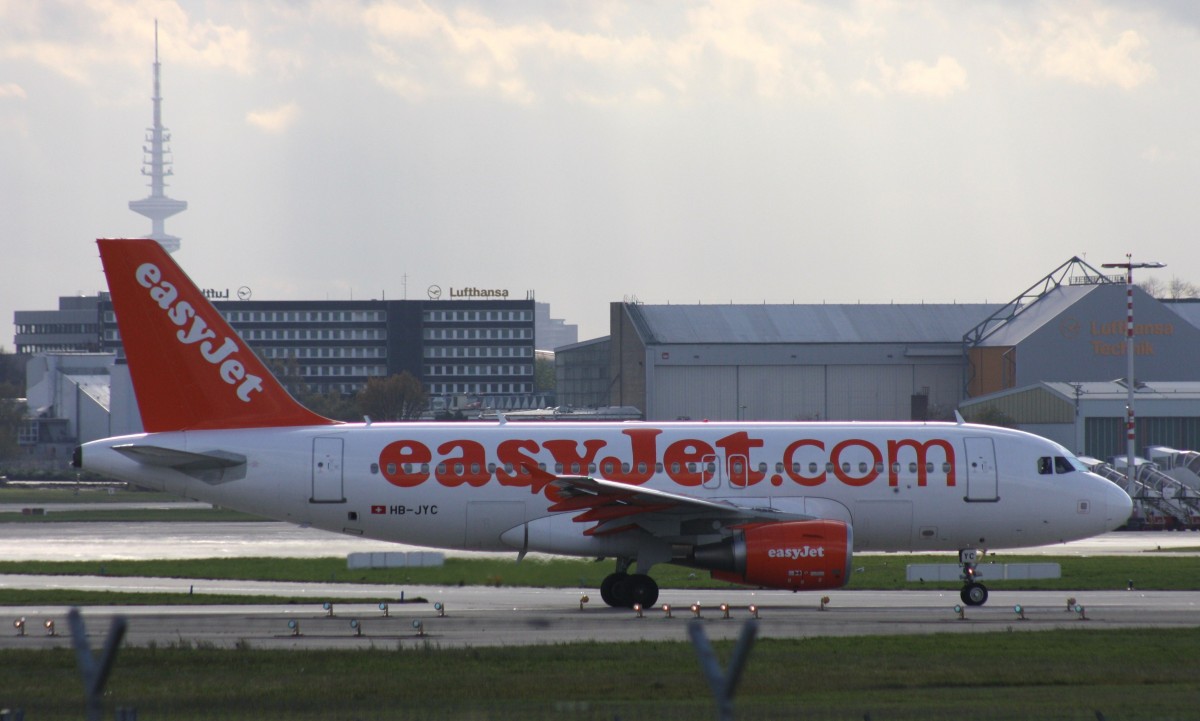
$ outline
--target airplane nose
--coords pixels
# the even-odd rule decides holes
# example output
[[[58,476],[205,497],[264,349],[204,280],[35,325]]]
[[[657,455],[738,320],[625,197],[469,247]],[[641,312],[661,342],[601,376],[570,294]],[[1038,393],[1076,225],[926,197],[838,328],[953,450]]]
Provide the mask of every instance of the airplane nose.
[[[1114,530],[1125,524],[1133,510],[1133,503],[1131,498],[1125,490],[1116,484],[1105,480],[1107,487],[1104,494],[1105,505],[1107,510],[1106,519],[1107,530]]]

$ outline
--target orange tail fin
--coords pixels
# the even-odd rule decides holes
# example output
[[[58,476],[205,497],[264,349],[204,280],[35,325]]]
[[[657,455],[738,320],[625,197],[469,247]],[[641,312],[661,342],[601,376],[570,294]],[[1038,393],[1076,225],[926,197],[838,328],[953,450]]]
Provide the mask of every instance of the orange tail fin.
[[[252,427],[323,425],[336,423],[304,408],[282,387],[189,278],[156,241],[147,239],[105,239],[97,240],[145,431],[149,432]]]

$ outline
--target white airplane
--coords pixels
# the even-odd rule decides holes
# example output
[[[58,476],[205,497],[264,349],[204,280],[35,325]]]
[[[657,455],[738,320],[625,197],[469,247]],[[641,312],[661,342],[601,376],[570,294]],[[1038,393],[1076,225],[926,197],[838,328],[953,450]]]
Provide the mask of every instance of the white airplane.
[[[107,239],[98,242],[145,432],[86,443],[75,452],[76,467],[266,517],[362,537],[442,548],[616,558],[616,569],[601,583],[601,597],[611,606],[653,605],[659,588],[648,572],[655,564],[672,563],[710,571],[713,577],[751,586],[798,591],[838,588],[848,582],[853,551],[959,551],[965,604],[981,605],[988,590],[973,577],[978,551],[1066,542],[1107,532],[1126,522],[1132,501],[1120,487],[1091,473],[1064,447],[1040,437],[1015,430],[961,423],[524,422],[408,423],[339,423],[313,414],[291,397],[172,259],[152,240]]]

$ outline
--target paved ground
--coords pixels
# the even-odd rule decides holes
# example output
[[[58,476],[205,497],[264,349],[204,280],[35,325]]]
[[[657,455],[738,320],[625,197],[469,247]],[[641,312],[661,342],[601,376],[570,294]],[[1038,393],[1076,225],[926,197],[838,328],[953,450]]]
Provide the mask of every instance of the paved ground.
[[[659,607],[645,610],[641,619],[631,610],[608,609],[596,598],[580,607],[581,592],[561,589],[412,587],[405,590],[406,603],[399,603],[399,589],[385,587],[373,593],[392,597],[387,616],[374,604],[326,595],[331,600],[333,616],[323,609],[323,601],[297,605],[181,607],[90,607],[83,610],[91,645],[99,648],[115,614],[128,618],[127,644],[142,646],[187,642],[229,647],[244,643],[256,648],[395,648],[431,644],[442,647],[542,644],[581,641],[685,640],[685,622],[695,616],[689,606],[697,602],[709,637],[735,639],[753,603],[759,606],[760,637],[781,638],[875,634],[1043,630],[1048,628],[1189,627],[1200,624],[1200,592],[1089,592],[1077,594],[1084,614],[1068,610],[1064,592],[994,591],[986,607],[965,609],[963,620],[956,615],[957,593],[945,591],[830,591],[828,609],[821,611],[819,594],[751,591],[664,591],[660,602],[672,605],[671,618]],[[0,648],[39,648],[69,645],[66,607],[8,607],[0,611]],[[11,623],[24,616],[27,635],[19,637]],[[46,636],[44,621],[53,619],[58,636]],[[1020,620],[1012,607],[1021,603],[1027,619]],[[727,620],[718,606],[724,602],[732,606]],[[295,621],[301,635],[292,635],[288,622]],[[434,602],[443,603],[444,617],[435,609]],[[423,626],[419,634],[412,623],[419,620]]]
[[[100,646],[114,614],[128,617],[127,643],[139,645],[187,642],[231,646],[243,642],[255,647],[391,647],[431,643],[443,647],[553,643],[582,640],[685,639],[685,620],[694,616],[689,607],[698,601],[710,637],[735,638],[753,603],[759,605],[761,637],[1026,630],[1060,627],[1179,627],[1200,625],[1200,592],[1082,592],[1076,595],[1086,618],[1066,610],[1068,592],[993,591],[987,607],[967,609],[963,620],[952,609],[961,602],[954,591],[830,591],[828,610],[819,610],[820,594],[773,591],[663,591],[660,603],[672,604],[672,619],[659,608],[646,610],[640,619],[631,611],[606,609],[595,590],[453,587],[392,587],[376,585],[207,581],[179,579],[0,575],[0,588],[106,589],[259,595],[270,594],[312,598],[312,604],[185,607],[94,607],[83,609],[92,646]],[[282,523],[82,523],[4,524],[0,524],[0,545],[7,560],[83,560],[260,556],[301,557],[338,556],[358,551],[415,550],[408,547],[341,536]],[[65,607],[0,608],[0,648],[33,648],[69,645]],[[1028,551],[1057,555],[1141,554],[1200,548],[1200,533],[1112,533],[1093,539]],[[390,615],[385,617],[374,600],[390,598]],[[26,636],[19,636],[12,622],[24,616]],[[57,636],[47,636],[43,623],[54,620]],[[1023,605],[1027,620],[1018,620],[1013,605]],[[321,604],[332,601],[335,615],[328,617]],[[439,617],[433,602],[443,602],[447,615]],[[718,608],[723,602],[732,606],[728,620]],[[301,635],[292,635],[287,622],[297,621]],[[581,595],[595,597],[580,610]],[[411,624],[420,619],[422,636]]]
[[[5,560],[129,560],[269,556],[292,557],[318,557],[343,556],[356,552],[429,550],[424,548],[364,539],[278,522],[142,522],[136,523],[59,522],[55,523],[0,523],[0,546]],[[1200,532],[1117,532],[1071,543],[1004,551],[1045,555],[1101,555],[1140,554],[1184,548],[1200,555]],[[447,555],[477,556],[482,554],[446,551]],[[955,553],[931,554],[953,561]],[[515,559],[516,552],[505,554]]]

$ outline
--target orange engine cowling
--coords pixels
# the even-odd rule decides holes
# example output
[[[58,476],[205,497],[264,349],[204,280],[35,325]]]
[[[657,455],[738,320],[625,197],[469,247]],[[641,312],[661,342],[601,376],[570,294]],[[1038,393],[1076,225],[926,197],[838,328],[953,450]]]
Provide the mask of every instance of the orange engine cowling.
[[[791,590],[815,590],[839,588],[848,583],[852,552],[852,529],[847,523],[834,520],[803,521],[749,524],[736,527],[733,537],[717,543],[695,548],[689,559],[691,565],[709,569],[714,578],[741,584]]]

